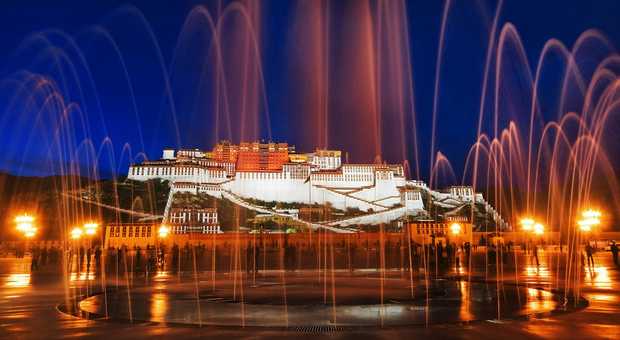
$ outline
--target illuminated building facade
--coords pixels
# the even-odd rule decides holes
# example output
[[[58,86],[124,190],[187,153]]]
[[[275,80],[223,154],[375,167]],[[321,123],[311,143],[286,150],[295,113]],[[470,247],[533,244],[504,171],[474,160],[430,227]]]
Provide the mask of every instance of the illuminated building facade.
[[[242,143],[239,145],[237,163],[236,169],[239,171],[276,171],[281,170],[283,165],[289,162],[289,147],[287,143],[267,143],[253,142],[251,143]]]
[[[220,224],[219,226],[217,211],[215,208],[172,208],[169,215],[170,215],[168,223],[171,229],[172,234],[190,234],[194,233],[203,234],[221,233]]]
[[[157,240],[157,231],[159,227],[159,224],[145,223],[123,223],[119,224],[110,224],[105,227],[105,248],[117,248],[125,246],[129,248],[139,247],[145,249],[147,245],[154,245]]]
[[[219,142],[209,153],[198,150],[179,150],[176,154],[167,148],[161,160],[144,162],[132,165],[129,169],[128,178],[134,180],[163,179],[171,181],[174,190],[194,192],[201,191],[219,197],[225,192],[243,198],[294,203],[323,204],[328,203],[337,209],[355,208],[364,211],[382,211],[392,209],[403,201],[400,188],[406,185],[416,185],[417,181],[407,181],[401,164],[342,164],[341,151],[319,149],[312,153],[302,154],[295,153],[295,148],[285,143],[246,142],[235,145],[228,142]],[[406,206],[413,211],[423,209],[422,199],[410,200]]]
[[[453,222],[443,223],[445,222],[425,221],[417,221],[408,224],[409,231],[414,241],[420,244],[428,244],[434,242],[441,242],[445,247],[447,240],[459,244],[462,242],[467,242],[471,240],[473,230],[472,229],[472,224],[463,222],[459,223],[459,234],[453,234],[451,228]]]
[[[369,214],[364,216],[329,222],[329,226],[345,227],[350,225],[386,223],[405,216],[426,215],[424,208],[426,198],[432,200],[433,204],[450,209],[455,209],[474,202],[480,204],[503,229],[508,228],[507,224],[480,193],[475,193],[471,186],[454,186],[443,192],[432,190],[423,181],[406,179],[403,166],[399,164],[358,164],[342,163],[342,151],[318,149],[311,153],[296,153],[294,148],[286,143],[243,142],[238,145],[225,141],[219,143],[210,151],[191,149],[176,151],[165,149],[161,160],[147,161],[130,166],[128,178],[134,180],[162,179],[170,181],[171,197],[177,192],[202,193],[218,198],[224,198],[257,212],[275,214],[248,202],[248,199],[270,202],[296,203],[308,205],[326,205],[339,210],[358,209]],[[168,207],[164,213],[166,223],[175,216]],[[209,226],[203,232],[219,232],[219,227]]]

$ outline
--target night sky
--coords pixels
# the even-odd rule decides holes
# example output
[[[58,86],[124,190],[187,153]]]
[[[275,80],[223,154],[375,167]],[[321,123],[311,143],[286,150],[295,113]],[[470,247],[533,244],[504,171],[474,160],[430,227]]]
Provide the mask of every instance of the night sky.
[[[181,28],[189,12],[200,3],[213,10],[217,7],[217,1],[47,1],[3,1],[0,13],[0,62],[3,79],[12,79],[18,70],[27,70],[49,75],[59,83],[63,82],[49,57],[42,56],[43,44],[32,38],[33,33],[45,31],[52,40],[64,46],[71,61],[83,58],[90,67],[91,78],[78,66],[76,71],[64,66],[64,75],[74,72],[81,81],[80,87],[68,81],[69,92],[62,95],[79,103],[86,113],[79,118],[88,121],[88,129],[75,128],[75,141],[63,142],[64,151],[53,151],[52,135],[39,132],[33,113],[17,115],[9,104],[12,97],[11,82],[4,81],[0,94],[1,100],[0,141],[3,151],[0,155],[0,169],[16,174],[43,175],[59,172],[67,158],[60,155],[86,147],[80,142],[86,138],[92,141],[93,148],[103,154],[98,165],[102,177],[125,172],[130,160],[123,146],[130,145],[133,159],[142,151],[149,158],[158,158],[163,147],[174,146],[210,148],[215,140],[203,109],[191,111],[179,104],[176,114],[181,134],[179,142],[170,124],[170,104],[165,98],[160,56],[166,68],[170,68]],[[496,6],[496,1],[457,1],[452,8],[447,27],[439,100],[435,151],[440,151],[449,158],[460,180],[466,154],[475,140],[484,61],[489,30]],[[583,31],[592,28],[602,31],[615,46],[620,46],[620,2],[615,0],[584,1],[562,1],[507,0],[501,12],[500,25],[511,21],[520,33],[530,64],[535,65],[541,49],[548,39],[557,38],[570,47]],[[301,144],[301,151],[310,151],[311,146],[299,140],[287,101],[290,93],[304,91],[304,84],[291,85],[286,76],[294,1],[268,0],[261,2],[261,60],[265,82],[265,94],[269,104],[271,136],[273,140]],[[436,62],[443,1],[424,1],[406,0],[413,73],[417,132],[421,178],[428,177],[434,87]],[[197,86],[193,70],[176,65],[174,94],[182,102],[185,89]],[[58,32],[63,32],[74,38],[81,51],[81,56],[64,43]],[[102,37],[97,27],[104,27],[114,38],[118,46],[117,52]],[[136,13],[141,13],[152,29],[151,36],[138,21]],[[88,156],[78,156],[80,167],[92,166],[93,162]],[[123,67],[127,69],[135,101],[131,98]],[[106,138],[111,141],[112,148],[99,151]],[[119,51],[126,65],[121,65],[115,55]],[[152,38],[156,39],[161,55],[153,48]],[[359,153],[358,161],[374,161]],[[185,49],[179,53],[189,54],[202,52]],[[347,16],[347,11],[334,11],[334,15]],[[410,148],[406,148],[409,160],[413,158]]]

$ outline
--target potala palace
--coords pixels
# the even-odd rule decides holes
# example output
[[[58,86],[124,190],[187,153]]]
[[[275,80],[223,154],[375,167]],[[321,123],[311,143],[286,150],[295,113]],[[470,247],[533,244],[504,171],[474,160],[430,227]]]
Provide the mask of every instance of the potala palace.
[[[291,211],[277,211],[256,205],[252,201],[271,201],[291,203],[329,205],[336,209],[345,210],[352,208],[362,210],[365,214],[345,219],[320,223],[307,223],[310,228],[325,228],[341,232],[354,225],[386,223],[408,216],[426,217],[425,205],[429,199],[437,206],[456,211],[475,202],[482,204],[498,223],[505,224],[501,218],[479,193],[475,193],[471,187],[459,186],[450,188],[445,192],[430,190],[424,182],[406,179],[402,164],[343,164],[341,151],[318,149],[311,153],[296,153],[294,148],[285,143],[268,143],[254,142],[235,144],[224,141],[219,143],[210,151],[165,149],[160,160],[143,162],[129,167],[128,179],[142,181],[152,179],[168,180],[171,184],[169,204],[174,194],[179,192],[202,193],[218,198],[226,199],[262,214],[288,215],[297,218]],[[163,216],[165,221],[170,211],[168,206]]]

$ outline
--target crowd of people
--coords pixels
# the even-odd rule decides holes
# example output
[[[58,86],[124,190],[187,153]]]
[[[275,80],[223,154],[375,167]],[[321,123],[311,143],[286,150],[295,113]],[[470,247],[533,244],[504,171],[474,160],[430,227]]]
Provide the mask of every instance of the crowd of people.
[[[49,265],[52,266],[58,266],[61,262],[62,250],[58,247],[54,246],[50,247],[42,247],[34,246],[31,250],[31,270],[33,271],[38,270]],[[25,249],[20,249],[16,252],[18,257],[24,257]]]
[[[339,269],[378,268],[408,270],[410,266],[415,270],[432,268],[436,271],[469,265],[472,251],[476,251],[478,246],[485,245],[486,253],[485,260],[487,265],[508,265],[514,261],[512,256],[516,256],[513,242],[481,242],[477,244],[448,242],[447,240],[432,238],[429,243],[423,245],[413,242],[376,241],[331,243],[327,246],[315,243],[275,242],[246,243],[238,244],[231,242],[219,244],[174,244],[168,248],[164,245],[140,247],[123,247],[103,249],[99,245],[88,247],[82,246],[69,248],[65,250],[57,246],[46,247],[34,246],[30,247],[31,259],[31,270],[36,271],[48,267],[61,265],[64,253],[69,271],[142,272],[147,274],[160,270],[182,271],[193,270],[210,270],[223,271],[243,269],[249,272],[271,269],[300,270],[327,266],[327,256],[335,256],[335,260],[330,260],[329,266]],[[532,242],[520,246],[535,266],[540,266],[539,252],[542,246]],[[582,254],[582,266],[594,267],[595,248],[589,243],[584,246]],[[620,247],[612,241],[609,248],[615,266],[620,266],[618,256]],[[19,248],[15,250],[16,257],[25,257],[25,248]]]

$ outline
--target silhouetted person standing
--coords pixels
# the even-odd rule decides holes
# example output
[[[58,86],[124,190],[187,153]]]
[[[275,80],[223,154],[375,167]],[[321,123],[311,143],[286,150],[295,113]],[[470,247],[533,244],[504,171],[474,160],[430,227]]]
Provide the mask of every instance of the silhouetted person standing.
[[[82,272],[81,271],[83,267],[85,254],[85,250],[83,246],[80,246],[78,251],[79,261],[78,272]]]
[[[91,259],[92,252],[90,247],[87,249],[86,256],[87,267],[86,271],[88,272],[90,271]]]
[[[135,271],[140,271],[141,267],[142,258],[141,249],[139,246],[136,249],[136,253],[135,257],[136,257]]]
[[[586,251],[588,266],[593,267],[594,267],[594,262],[593,258],[594,248],[589,244],[587,244],[585,249]]]
[[[611,246],[610,248],[611,254],[612,252],[613,261],[616,266],[619,266],[618,258],[619,248],[615,241],[613,241]]]
[[[101,265],[101,259],[102,251],[100,247],[97,247],[95,250],[95,255],[94,253],[95,258],[96,270],[99,270]]]
[[[31,271],[37,270],[38,268],[39,256],[39,252],[38,247],[34,246],[33,246],[31,250],[32,257],[31,258]]]

